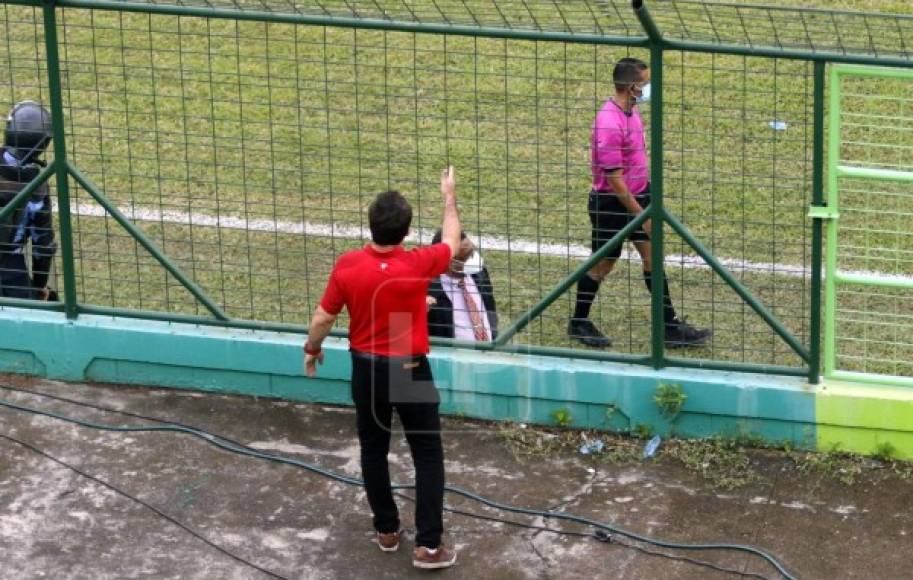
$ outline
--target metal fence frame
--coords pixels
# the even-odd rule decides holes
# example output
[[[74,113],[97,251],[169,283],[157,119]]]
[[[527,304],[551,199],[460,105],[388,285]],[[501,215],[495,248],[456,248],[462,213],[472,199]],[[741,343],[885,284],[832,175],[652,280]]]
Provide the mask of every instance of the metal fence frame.
[[[845,78],[887,78],[913,81],[913,70],[887,69],[842,64],[831,67],[829,71],[829,138],[827,162],[827,208],[818,212],[826,221],[826,267],[828,273],[825,286],[824,322],[825,326],[823,369],[824,377],[864,383],[885,384],[906,387],[913,386],[913,377],[894,376],[872,373],[841,370],[836,367],[837,357],[836,338],[837,312],[837,290],[839,286],[856,286],[913,290],[913,282],[887,279],[869,274],[850,274],[838,271],[838,230],[840,206],[839,201],[839,182],[844,178],[891,181],[913,183],[913,172],[852,166],[840,163],[840,152],[842,117],[841,103],[842,93],[841,81]]]
[[[48,84],[54,134],[54,161],[0,212],[1,217],[13,211],[43,182],[56,175],[64,290],[62,303],[47,303],[0,298],[0,305],[63,311],[70,320],[84,313],[241,328],[306,333],[306,326],[232,319],[137,226],[130,221],[67,157],[57,30],[57,9],[74,8],[348,28],[398,31],[418,33],[625,46],[649,49],[654,80],[651,104],[651,173],[652,202],[651,207],[558,284],[547,295],[506,329],[493,344],[479,344],[435,338],[434,343],[465,348],[634,363],[660,368],[670,366],[756,372],[806,377],[810,383],[818,383],[821,368],[822,278],[823,223],[828,218],[824,193],[826,64],[833,63],[910,67],[909,59],[768,46],[752,46],[665,38],[642,0],[632,0],[632,7],[645,35],[633,37],[412,22],[294,14],[256,10],[98,0],[9,0],[5,3],[34,7],[42,9],[48,70]],[[713,256],[682,223],[665,208],[663,201],[663,58],[666,51],[675,51],[792,59],[814,62],[814,77],[812,206],[809,215],[812,221],[811,298],[809,306],[809,345],[804,345]],[[799,356],[805,367],[789,367],[668,357],[663,346],[663,227],[653,227],[651,353],[646,356],[508,344],[511,339],[575,284],[584,273],[617,246],[647,218],[670,226]],[[212,317],[94,306],[79,303],[76,290],[69,178],[79,184],[211,313]],[[344,331],[334,331],[335,336],[345,336]]]

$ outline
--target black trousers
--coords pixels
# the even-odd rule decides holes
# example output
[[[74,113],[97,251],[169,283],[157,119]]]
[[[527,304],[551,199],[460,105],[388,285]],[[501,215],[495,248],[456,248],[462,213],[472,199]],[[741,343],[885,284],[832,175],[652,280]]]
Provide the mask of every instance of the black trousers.
[[[443,498],[445,481],[442,444],[440,432],[439,395],[434,384],[429,363],[425,356],[394,358],[365,354],[352,351],[352,397],[355,404],[358,436],[360,443],[362,472],[375,529],[383,534],[398,531],[400,524],[398,511],[392,492],[387,456],[390,448],[392,412],[395,407],[403,426],[413,459],[416,489],[415,522],[417,530],[415,545],[434,549],[440,545],[443,528]]]
[[[2,251],[0,255],[0,296],[24,299],[36,299],[36,293],[32,286],[32,281],[29,275],[24,255],[10,251]]]

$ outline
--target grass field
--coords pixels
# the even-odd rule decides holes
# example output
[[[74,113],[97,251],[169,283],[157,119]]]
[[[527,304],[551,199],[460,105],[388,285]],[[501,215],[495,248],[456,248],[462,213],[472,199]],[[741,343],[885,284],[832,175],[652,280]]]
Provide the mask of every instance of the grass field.
[[[578,256],[536,255],[536,244],[588,245],[589,132],[593,114],[611,93],[610,70],[619,57],[646,52],[616,47],[296,26],[66,9],[59,16],[69,151],[78,166],[120,206],[221,218],[365,225],[365,208],[378,191],[401,188],[414,204],[417,228],[433,229],[441,217],[436,175],[447,162],[456,166],[465,228],[476,238],[507,238],[513,251],[482,250],[491,270],[504,323],[518,317],[581,263]],[[669,52],[666,56],[664,145],[666,205],[716,255],[742,265],[736,275],[803,343],[808,344],[809,280],[792,273],[810,266],[812,143],[812,67],[801,61]],[[361,243],[350,239],[159,222],[137,222],[232,315],[248,319],[306,323],[336,255]],[[87,303],[178,312],[199,312],[189,296],[107,218],[79,217],[75,232],[80,299]],[[714,327],[713,344],[689,355],[709,359],[799,366],[799,359],[711,272],[670,259],[666,268],[679,309],[697,323]],[[0,102],[47,97],[39,13],[26,8],[2,6],[0,24],[7,38],[0,46]],[[594,314],[621,352],[648,352],[648,298],[636,264],[624,264],[604,286]],[[868,145],[884,133],[864,120],[903,117],[904,86],[889,84],[858,87],[859,127],[851,128],[844,156],[871,164],[910,166],[903,149],[913,144],[902,130],[883,151]],[[847,366],[881,360],[872,368],[913,373],[898,363],[909,324],[893,298],[849,294],[840,298],[847,312],[864,312],[880,299],[894,315],[890,323],[847,328]],[[860,241],[849,237],[847,245],[887,249],[847,255],[840,267],[912,275],[908,241],[897,223],[881,233],[859,216]],[[569,347],[563,330],[572,304],[565,296],[514,342]],[[846,1],[805,5],[913,13],[908,3]],[[616,18],[594,1],[601,27],[638,34],[633,16]],[[695,254],[667,228],[667,254],[690,258]],[[506,18],[523,21],[522,2],[501,2]],[[910,198],[895,194],[894,215],[913,214]],[[566,13],[571,28],[590,26],[583,9]],[[788,123],[785,132],[771,129],[773,120]],[[85,192],[77,192],[76,202],[92,204]],[[661,16],[662,2],[650,8]]]

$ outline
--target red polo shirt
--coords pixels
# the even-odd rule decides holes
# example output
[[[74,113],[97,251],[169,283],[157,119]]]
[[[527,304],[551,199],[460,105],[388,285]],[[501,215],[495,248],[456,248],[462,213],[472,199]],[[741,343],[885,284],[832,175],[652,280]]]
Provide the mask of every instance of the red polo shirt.
[[[427,354],[429,350],[426,295],[430,281],[448,270],[451,254],[450,247],[443,243],[407,251],[400,246],[388,252],[378,252],[370,244],[361,249],[345,253],[336,261],[320,304],[327,313],[336,315],[346,306],[350,317],[349,333],[350,347],[357,351],[386,356],[403,356]]]

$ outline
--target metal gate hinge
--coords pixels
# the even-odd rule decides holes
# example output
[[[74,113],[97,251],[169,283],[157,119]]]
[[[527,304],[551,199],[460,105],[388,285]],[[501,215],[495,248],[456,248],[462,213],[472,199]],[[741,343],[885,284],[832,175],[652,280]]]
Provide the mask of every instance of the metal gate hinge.
[[[809,208],[808,217],[815,219],[839,219],[839,212],[834,208],[827,206],[814,206],[814,205]]]

